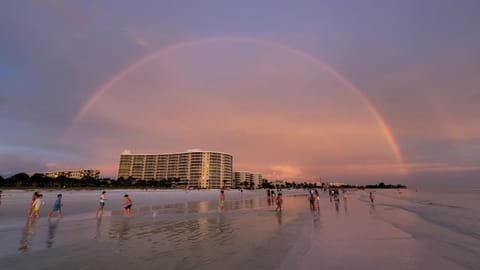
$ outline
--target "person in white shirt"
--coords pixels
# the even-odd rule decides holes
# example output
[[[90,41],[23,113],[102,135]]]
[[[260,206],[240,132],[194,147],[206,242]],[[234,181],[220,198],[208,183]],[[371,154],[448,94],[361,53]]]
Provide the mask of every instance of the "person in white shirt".
[[[96,212],[96,217],[103,216],[103,212],[105,204],[105,202],[107,199],[105,197],[106,191],[103,191],[101,195],[100,194],[100,199],[99,203],[100,205]]]

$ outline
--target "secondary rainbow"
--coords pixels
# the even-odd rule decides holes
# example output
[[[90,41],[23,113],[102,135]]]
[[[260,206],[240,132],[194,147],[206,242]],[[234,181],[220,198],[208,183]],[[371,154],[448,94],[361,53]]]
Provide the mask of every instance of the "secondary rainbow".
[[[380,127],[400,165],[400,172],[405,175],[407,171],[404,165],[404,160],[398,144],[392,132],[381,115],[372,104],[365,96],[360,89],[332,67],[310,54],[300,50],[292,48],[280,43],[264,39],[248,37],[228,36],[214,37],[187,41],[176,43],[158,50],[132,63],[116,74],[109,80],[104,83],[87,101],[76,115],[68,130],[75,126],[85,115],[100,97],[110,90],[112,86],[125,76],[139,67],[153,60],[173,52],[179,49],[201,45],[222,42],[234,42],[255,44],[282,49],[312,62],[328,72],[348,87],[362,101],[373,116]]]

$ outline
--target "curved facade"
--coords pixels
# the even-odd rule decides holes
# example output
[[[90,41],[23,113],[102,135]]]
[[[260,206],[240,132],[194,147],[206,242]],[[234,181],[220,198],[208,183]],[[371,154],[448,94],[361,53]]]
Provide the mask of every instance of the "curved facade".
[[[178,153],[158,154],[139,154],[121,153],[118,172],[118,177],[129,178],[140,180],[156,180],[176,178],[187,184],[188,187],[197,188],[212,188],[216,189],[223,188],[231,188],[232,182],[232,165],[233,159],[232,155],[225,153],[209,151],[202,151],[191,151]]]

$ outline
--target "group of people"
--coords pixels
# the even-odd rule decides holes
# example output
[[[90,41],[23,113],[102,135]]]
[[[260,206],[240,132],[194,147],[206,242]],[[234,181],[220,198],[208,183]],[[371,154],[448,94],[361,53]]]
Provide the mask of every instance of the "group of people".
[[[336,189],[329,189],[329,196],[330,202],[335,201],[335,202],[339,202],[340,200],[340,194],[339,190],[335,188]],[[342,189],[342,194],[344,202],[348,201],[347,200],[347,191],[346,189]]]
[[[38,218],[39,216],[40,209],[45,203],[43,200],[43,195],[36,190],[32,196],[31,202],[29,208],[28,215],[29,217]],[[62,205],[63,207],[62,198],[62,194],[58,194],[56,199],[51,209],[48,214],[48,220],[57,212],[57,218],[62,218]],[[128,194],[124,194],[124,203],[123,210],[125,214],[129,217],[133,215],[131,208],[132,208],[133,203]],[[99,201],[100,206],[97,208],[96,215],[97,218],[103,216],[106,198],[106,191],[103,191],[100,196]]]
[[[132,201],[128,194],[125,194],[124,197],[123,211],[125,215],[130,217],[133,216],[132,209],[133,202]],[[99,207],[97,208],[96,215],[97,218],[103,216],[104,209],[105,205],[106,197],[106,191],[102,191],[102,192],[99,199]]]
[[[36,218],[39,217],[39,213],[40,209],[45,203],[43,200],[43,194],[41,194],[37,191],[36,190],[32,196],[31,201],[29,208],[28,216]],[[63,194],[58,194],[55,202],[51,210],[48,214],[48,218],[49,220],[56,211],[58,219],[62,217],[61,207],[62,205],[61,199]]]
[[[275,211],[282,212],[283,198],[281,190],[277,190],[277,192],[276,194],[274,190],[271,190],[267,189],[267,195],[269,204],[273,202],[275,206],[276,206]]]
[[[309,190],[309,193],[307,194],[307,198],[309,202],[310,208],[311,211],[315,211],[317,214],[320,210],[320,198],[319,193],[317,189],[313,190]]]
[[[29,217],[39,217],[40,207],[46,203],[43,200],[43,195],[36,191],[32,196],[28,214]],[[282,212],[283,198],[280,189],[276,194],[274,190],[267,190],[267,195],[269,203],[274,202],[276,207],[274,211]],[[320,198],[318,190],[314,190],[309,190],[307,196],[310,206],[310,210],[320,213]],[[50,219],[54,213],[57,213],[57,218],[62,218],[62,194],[58,194],[52,208],[48,214],[48,219]],[[129,196],[125,193],[123,209],[125,215],[130,217],[133,216],[132,209],[133,202]],[[106,199],[106,191],[102,191],[99,200],[99,206],[96,211],[96,218],[103,216]],[[332,202],[332,198],[336,203],[340,200],[338,189],[331,189],[329,192],[330,202]],[[225,197],[224,190],[221,190],[219,200],[219,210],[223,211],[225,208]],[[373,192],[370,191],[369,198],[372,204],[374,204],[375,196]],[[347,198],[346,191],[342,189],[343,193],[343,198],[345,202]]]

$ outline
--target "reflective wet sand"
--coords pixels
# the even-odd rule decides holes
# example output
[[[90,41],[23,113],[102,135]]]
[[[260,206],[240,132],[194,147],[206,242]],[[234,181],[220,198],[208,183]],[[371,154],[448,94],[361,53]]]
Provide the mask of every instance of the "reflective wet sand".
[[[392,206],[393,201],[385,196],[379,196],[374,206],[367,200],[364,190],[349,194],[348,199],[330,202],[326,194],[321,193],[320,212],[310,211],[305,191],[292,192],[285,197],[282,213],[274,211],[274,205],[268,201],[263,191],[242,193],[233,191],[228,192],[224,212],[218,209],[218,191],[183,193],[145,193],[130,191],[134,200],[134,217],[123,217],[121,207],[112,208],[121,204],[121,196],[125,191],[111,191],[108,210],[102,218],[94,218],[95,204],[90,205],[90,212],[83,213],[84,205],[66,212],[66,218],[46,220],[45,214],[38,219],[16,218],[2,219],[0,225],[0,269],[235,269],[438,269],[442,270],[463,269],[480,269],[480,263],[476,256],[480,250],[479,241],[429,222],[410,212]],[[80,194],[79,202],[87,202],[86,198],[96,198],[98,192],[85,192]]]
[[[38,265],[46,269],[60,269],[73,265],[78,269],[124,269],[132,267],[143,269],[214,269],[221,267],[228,267],[239,270],[249,264],[272,270],[288,250],[290,239],[295,239],[297,231],[296,227],[301,226],[306,210],[303,197],[286,197],[283,213],[276,212],[264,195],[256,197],[226,202],[225,211],[219,211],[217,201],[190,202],[135,208],[133,218],[122,216],[121,210],[115,210],[102,218],[70,219],[66,218],[59,220],[52,218],[49,222],[44,218],[28,220],[22,229],[16,228],[10,229],[11,234],[21,236],[17,242],[10,239],[2,249],[7,249],[0,263],[1,267],[21,269],[38,269]],[[9,232],[4,230],[2,236]],[[12,245],[16,245],[15,252]]]

